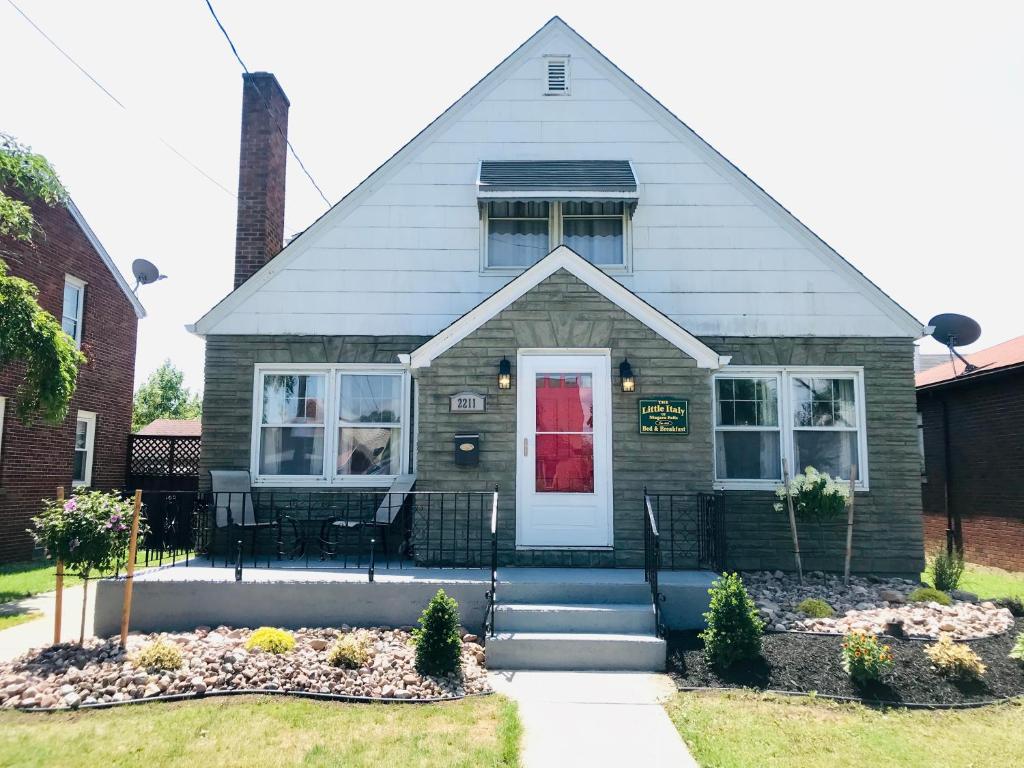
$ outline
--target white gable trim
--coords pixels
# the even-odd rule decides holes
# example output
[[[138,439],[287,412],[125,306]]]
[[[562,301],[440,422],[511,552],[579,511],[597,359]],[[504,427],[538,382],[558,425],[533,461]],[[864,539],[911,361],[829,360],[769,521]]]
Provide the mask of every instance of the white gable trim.
[[[68,199],[67,208],[93,248],[98,254],[131,304],[137,317],[142,320],[146,315],[146,311],[109,255],[73,201]]]
[[[518,66],[519,61],[551,34],[561,31],[573,36],[595,54],[594,65],[601,69],[667,130],[684,140],[703,156],[709,166],[734,182],[755,205],[801,242],[824,263],[844,276],[908,337],[919,338],[926,334],[921,323],[728,160],[560,18],[555,16],[446,110],[239,287],[229,294],[194,324],[185,326],[187,330],[201,336],[215,332],[216,326],[273,277],[311,248],[319,232],[339,223],[380,187],[416,157],[422,147],[449,124],[474,106],[499,84],[508,70]]]
[[[429,367],[431,361],[464,339],[558,270],[565,269],[695,360],[700,368],[718,369],[728,364],[730,357],[720,355],[666,316],[631,292],[600,269],[592,265],[567,246],[561,245],[544,258],[411,353],[409,363],[411,369]]]

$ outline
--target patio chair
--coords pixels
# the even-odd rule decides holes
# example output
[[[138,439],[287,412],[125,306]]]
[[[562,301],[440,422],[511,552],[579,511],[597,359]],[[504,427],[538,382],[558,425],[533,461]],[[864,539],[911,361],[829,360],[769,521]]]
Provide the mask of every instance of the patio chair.
[[[250,472],[242,470],[210,470],[211,486],[214,502],[214,519],[215,529],[235,529],[240,537],[246,532],[251,533],[251,554],[255,563],[258,533],[267,530],[275,532],[276,552],[278,559],[301,557],[305,551],[305,542],[299,531],[297,523],[292,517],[276,512],[267,519],[259,519],[253,499]],[[286,530],[292,534],[292,547],[286,550],[284,539]]]
[[[347,531],[357,531],[368,528],[374,535],[380,534],[384,552],[388,552],[388,533],[398,517],[416,481],[416,475],[409,474],[396,476],[390,487],[384,492],[384,497],[371,517],[363,518],[352,518],[347,515],[344,519],[334,515],[326,519],[321,527],[320,544],[322,560],[336,555],[339,545],[339,538]]]

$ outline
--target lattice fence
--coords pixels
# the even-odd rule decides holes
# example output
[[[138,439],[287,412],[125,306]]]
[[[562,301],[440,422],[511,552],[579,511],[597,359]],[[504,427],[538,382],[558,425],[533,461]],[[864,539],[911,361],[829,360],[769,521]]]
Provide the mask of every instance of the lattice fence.
[[[129,489],[194,491],[198,489],[198,481],[201,441],[201,437],[173,437],[138,435],[130,435],[128,445],[127,482]]]

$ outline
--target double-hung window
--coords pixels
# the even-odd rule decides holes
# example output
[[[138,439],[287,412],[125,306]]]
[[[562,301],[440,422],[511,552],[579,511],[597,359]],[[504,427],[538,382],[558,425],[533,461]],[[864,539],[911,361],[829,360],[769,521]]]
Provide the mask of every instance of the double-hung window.
[[[483,213],[485,237],[485,267],[491,269],[522,269],[534,265],[560,244],[565,244],[591,263],[604,268],[625,268],[627,264],[627,232],[630,207],[622,201],[587,201],[493,200],[486,203]]]
[[[408,404],[408,385],[406,373],[397,366],[379,368],[365,365],[314,366],[256,367],[252,471],[255,483],[268,485],[341,484],[381,484],[404,472],[407,465],[407,441],[404,427]]]
[[[835,478],[848,480],[852,466],[857,466],[857,488],[867,490],[867,459],[863,393],[863,373],[860,368],[738,368],[714,377],[715,437],[715,479],[718,486],[724,488],[772,488],[782,479],[782,460],[786,457],[791,476],[810,466]]]
[[[84,411],[78,411],[76,423],[74,446],[72,486],[91,486],[92,480],[96,422],[96,413]]]
[[[76,346],[81,346],[82,336],[82,325],[85,289],[86,284],[81,280],[70,275],[65,275],[61,324],[63,329],[75,342]]]

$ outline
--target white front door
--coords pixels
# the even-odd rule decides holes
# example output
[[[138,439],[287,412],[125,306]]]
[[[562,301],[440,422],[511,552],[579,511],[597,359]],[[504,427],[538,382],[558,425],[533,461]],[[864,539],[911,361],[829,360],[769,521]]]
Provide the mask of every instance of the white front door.
[[[610,359],[606,352],[585,350],[577,353],[555,350],[551,352],[519,352],[517,371],[517,545],[523,547],[607,547],[612,545],[612,505]]]

